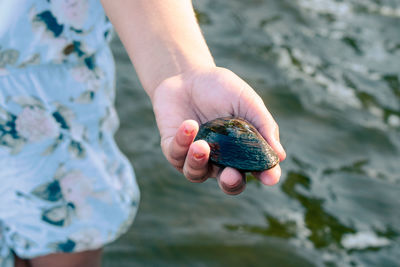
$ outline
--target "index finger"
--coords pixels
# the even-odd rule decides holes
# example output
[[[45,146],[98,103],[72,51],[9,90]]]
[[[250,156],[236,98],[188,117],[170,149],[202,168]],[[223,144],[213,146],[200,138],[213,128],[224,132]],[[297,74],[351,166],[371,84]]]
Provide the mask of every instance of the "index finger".
[[[272,148],[278,155],[281,162],[286,158],[286,153],[280,142],[279,133],[279,127],[266,107],[263,101],[253,90],[247,92],[251,92],[249,96],[245,97],[245,100],[247,97],[247,101],[251,101],[250,107],[247,112],[245,119],[251,122],[265,139]]]

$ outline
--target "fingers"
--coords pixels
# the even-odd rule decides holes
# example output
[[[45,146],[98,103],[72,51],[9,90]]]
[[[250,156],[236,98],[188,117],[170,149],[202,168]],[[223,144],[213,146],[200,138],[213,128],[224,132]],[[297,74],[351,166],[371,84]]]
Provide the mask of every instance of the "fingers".
[[[263,104],[261,104],[263,105],[259,108],[263,110],[264,116],[259,116],[257,120],[256,119],[256,124],[255,126],[259,129],[260,133],[264,136],[269,144],[278,155],[278,156],[281,162],[282,161],[286,158],[286,153],[283,147],[280,142],[279,126],[278,125],[275,121],[272,116]]]
[[[242,192],[245,188],[246,182],[245,178],[245,174],[240,172],[234,168],[226,167],[220,173],[217,177],[218,183],[222,191],[227,194],[232,195],[236,195]]]
[[[208,178],[209,172],[210,174],[208,161],[209,160],[210,148],[206,141],[202,140],[198,140],[191,145],[187,154],[183,169],[183,173],[187,179],[193,182],[202,182]]]
[[[281,174],[281,169],[279,164],[274,167],[268,170],[261,172],[253,173],[253,175],[257,178],[265,185],[271,186],[276,184],[279,182]]]
[[[193,141],[198,131],[199,126],[197,122],[193,120],[185,120],[178,129],[174,137],[168,147],[167,156],[168,159],[173,166],[179,170],[182,171],[189,148]]]
[[[181,124],[169,146],[168,154],[168,158],[171,164],[176,167],[180,171],[182,171],[186,178],[192,182],[203,182],[212,174],[208,163],[210,151],[209,145],[203,140],[199,140],[193,143],[193,141],[198,131],[198,122],[191,120],[186,120]]]
[[[276,153],[277,153],[281,162],[286,158],[286,153],[280,142],[279,129],[278,125],[266,107],[262,99],[252,90],[247,90],[242,96],[244,103],[241,103],[241,106],[247,106],[248,108],[245,119],[247,119],[254,124],[254,125]]]
[[[268,133],[267,141],[278,155],[280,161],[283,161],[286,157],[286,153],[283,147],[280,142],[279,129],[279,128],[276,122],[273,120],[272,126],[268,127],[269,128],[263,131],[267,131]]]
[[[198,183],[203,182],[210,177],[217,177],[218,183],[223,192],[230,195],[235,195],[240,193],[245,189],[246,183],[245,174],[233,168],[227,167],[221,170],[219,167],[209,164],[210,147],[205,140],[199,140],[193,143],[193,141],[198,131],[198,122],[191,120],[187,120],[182,123],[173,139],[168,147],[168,159],[172,165],[182,172],[189,181]],[[264,185],[273,185],[278,182],[281,174],[281,170],[279,164],[273,168],[260,173],[253,173]]]

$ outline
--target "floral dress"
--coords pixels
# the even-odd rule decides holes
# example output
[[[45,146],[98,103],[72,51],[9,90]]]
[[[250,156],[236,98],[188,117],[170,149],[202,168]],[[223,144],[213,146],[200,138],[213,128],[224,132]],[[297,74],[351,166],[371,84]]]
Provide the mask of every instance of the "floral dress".
[[[132,167],[116,145],[113,136],[118,126],[118,120],[114,107],[114,63],[108,44],[112,29],[99,0],[1,0],[0,6],[0,202],[0,266],[12,266],[12,252],[24,259],[57,252],[74,252],[98,248],[115,239],[127,230],[135,215],[139,199],[139,192]]]

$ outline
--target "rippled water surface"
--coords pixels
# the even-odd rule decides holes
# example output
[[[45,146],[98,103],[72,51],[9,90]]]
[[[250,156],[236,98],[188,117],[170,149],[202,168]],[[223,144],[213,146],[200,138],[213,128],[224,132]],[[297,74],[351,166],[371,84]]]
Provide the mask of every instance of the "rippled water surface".
[[[230,68],[252,85],[262,97],[279,124],[282,142],[289,157],[282,165],[283,173],[281,181],[276,187],[265,187],[254,181],[249,181],[245,192],[233,198],[220,192],[215,181],[208,181],[203,184],[191,184],[169,166],[160,151],[158,133],[149,100],[141,88],[122,46],[116,38],[112,45],[117,60],[118,92],[117,105],[122,124],[117,136],[120,146],[134,165],[142,193],[142,201],[137,218],[129,233],[105,249],[104,266],[185,266],[399,266],[400,260],[400,1],[396,0],[246,0],[201,0],[194,3],[204,33],[218,65]]]

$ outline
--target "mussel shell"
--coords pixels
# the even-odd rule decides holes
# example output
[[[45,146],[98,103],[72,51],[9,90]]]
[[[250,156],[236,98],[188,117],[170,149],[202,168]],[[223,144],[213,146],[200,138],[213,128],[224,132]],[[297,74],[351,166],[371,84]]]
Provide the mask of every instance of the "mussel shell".
[[[232,167],[244,172],[249,171],[261,171],[269,169],[279,163],[279,159],[277,155],[253,125],[243,119],[237,118],[218,118],[201,125],[195,140],[204,140],[210,145],[210,161],[215,164],[219,165]]]

